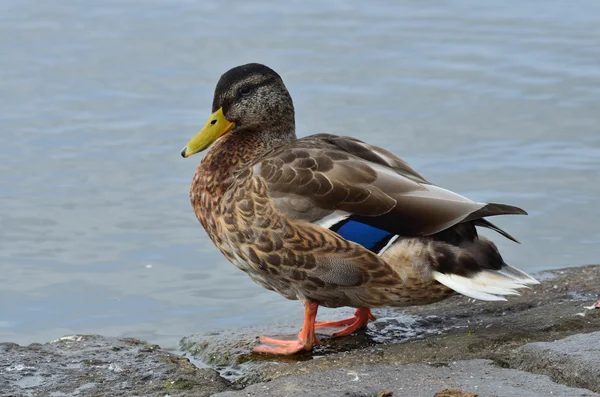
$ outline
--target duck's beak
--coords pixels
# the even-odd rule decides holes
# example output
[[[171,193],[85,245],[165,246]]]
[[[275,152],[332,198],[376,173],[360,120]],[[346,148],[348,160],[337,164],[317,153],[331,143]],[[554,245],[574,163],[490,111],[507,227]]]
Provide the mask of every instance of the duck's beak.
[[[231,130],[235,125],[234,123],[227,120],[224,115],[222,108],[220,108],[211,115],[205,125],[199,133],[188,142],[181,152],[181,156],[185,158],[200,152],[206,149],[220,137]]]

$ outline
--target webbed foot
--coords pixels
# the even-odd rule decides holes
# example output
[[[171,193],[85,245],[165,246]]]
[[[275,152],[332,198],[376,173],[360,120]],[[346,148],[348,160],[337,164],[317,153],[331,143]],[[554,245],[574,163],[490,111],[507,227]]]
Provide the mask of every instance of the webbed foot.
[[[315,334],[315,321],[318,308],[318,304],[314,302],[308,301],[303,305],[305,306],[304,321],[302,329],[296,339],[287,339],[262,336],[260,338],[261,344],[252,350],[257,353],[284,355],[289,355],[304,351],[311,351],[314,344],[320,345],[320,342]]]
[[[354,317],[342,320],[318,322],[314,325],[316,329],[332,328],[337,327],[346,327],[332,334],[333,338],[350,335],[359,329],[367,325],[369,321],[376,320],[369,308],[360,308],[356,310]]]

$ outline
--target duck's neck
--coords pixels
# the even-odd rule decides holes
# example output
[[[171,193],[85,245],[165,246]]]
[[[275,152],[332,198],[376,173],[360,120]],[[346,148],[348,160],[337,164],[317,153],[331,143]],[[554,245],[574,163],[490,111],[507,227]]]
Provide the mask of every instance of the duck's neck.
[[[218,190],[226,189],[231,182],[232,175],[252,164],[268,151],[291,142],[297,138],[293,126],[284,128],[274,128],[270,130],[258,130],[242,128],[236,128],[224,136],[212,147],[199,164],[193,185],[197,183],[203,185],[205,189],[211,184]]]

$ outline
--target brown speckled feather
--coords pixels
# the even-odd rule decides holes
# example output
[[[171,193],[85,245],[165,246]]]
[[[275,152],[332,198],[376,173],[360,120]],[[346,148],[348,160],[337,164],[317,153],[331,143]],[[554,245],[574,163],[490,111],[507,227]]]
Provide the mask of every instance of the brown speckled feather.
[[[260,150],[258,143],[239,145],[239,141],[252,141],[252,132],[236,132],[217,143],[202,161],[191,188],[192,201],[195,211],[211,238],[227,258],[265,288],[273,290],[290,299],[310,300],[329,307],[350,306],[355,307],[400,306],[431,302],[449,296],[452,290],[436,282],[431,275],[433,271],[467,274],[482,267],[467,250],[458,246],[468,241],[472,242],[477,238],[473,225],[448,231],[430,238],[406,238],[396,243],[381,257],[325,228],[311,223],[312,218],[340,209],[366,216],[388,215],[397,205],[393,196],[400,197],[403,192],[424,191],[417,180],[424,180],[417,174],[410,179],[398,173],[392,180],[398,183],[385,191],[377,187],[377,174],[371,163],[318,141],[320,137],[298,140],[264,156],[252,166],[246,166],[244,159],[251,158],[254,150]],[[237,156],[225,155],[235,146]],[[310,178],[298,176],[310,170]],[[403,166],[402,171],[409,172],[408,166]],[[312,204],[303,207],[309,198]],[[318,144],[319,150],[310,147]]]
[[[227,181],[231,183],[226,191],[209,195],[205,183],[210,183],[211,177],[199,169],[192,191],[192,201],[196,212],[215,243],[229,260],[249,274],[252,279],[266,288],[274,290],[290,299],[309,299],[325,306],[374,306],[381,298],[373,301],[371,289],[396,286],[402,283],[396,272],[381,258],[361,246],[342,238],[330,230],[299,220],[295,221],[280,213],[269,198],[267,185],[263,179],[254,175],[250,167],[240,172],[233,170],[234,177]],[[213,161],[210,152],[201,163],[207,166]],[[216,145],[226,145],[225,141]]]

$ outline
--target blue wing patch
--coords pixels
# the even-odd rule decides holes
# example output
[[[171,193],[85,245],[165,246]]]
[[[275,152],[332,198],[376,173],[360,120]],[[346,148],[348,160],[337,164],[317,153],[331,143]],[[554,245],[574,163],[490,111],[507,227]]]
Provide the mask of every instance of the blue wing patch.
[[[396,234],[353,220],[347,219],[331,227],[331,230],[337,233],[345,239],[356,243],[378,254]]]

